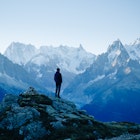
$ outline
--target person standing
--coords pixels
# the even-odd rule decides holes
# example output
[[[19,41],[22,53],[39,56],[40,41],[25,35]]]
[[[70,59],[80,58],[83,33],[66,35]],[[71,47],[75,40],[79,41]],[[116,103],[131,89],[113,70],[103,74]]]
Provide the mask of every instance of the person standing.
[[[56,97],[60,98],[60,92],[62,81],[62,76],[60,72],[60,69],[58,67],[57,70],[54,76],[54,80],[56,84],[56,88],[55,95]]]

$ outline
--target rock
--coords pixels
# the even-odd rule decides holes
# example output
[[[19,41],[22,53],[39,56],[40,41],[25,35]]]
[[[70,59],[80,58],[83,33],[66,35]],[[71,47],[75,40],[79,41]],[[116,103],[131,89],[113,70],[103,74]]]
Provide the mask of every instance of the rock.
[[[9,140],[45,140],[43,139],[54,140],[56,139],[61,140],[82,140],[106,139],[116,137],[128,133],[131,135],[135,135],[140,133],[140,124],[129,123],[123,122],[125,123],[104,123],[94,120],[93,116],[89,116],[85,111],[77,109],[74,103],[66,100],[52,97],[49,97],[38,93],[35,89],[30,87],[26,92],[19,95],[20,96],[10,94],[5,96],[3,100],[0,105],[0,139]]]
[[[6,94],[1,103],[1,108],[4,108],[10,106],[12,104],[17,103],[18,97],[18,96],[11,94]]]
[[[24,140],[33,140],[31,139],[36,140],[43,137],[44,136],[49,134],[50,132],[46,130],[44,126],[43,127],[42,122],[36,121],[38,122],[34,122],[27,124],[29,125],[23,126],[21,127],[19,131],[20,136],[21,135],[24,135]]]
[[[52,115],[50,116],[55,116],[53,115],[57,113],[57,112],[52,106],[48,105],[47,107],[46,105],[46,112],[48,112],[48,114]]]
[[[76,110],[76,105],[73,103],[69,101],[67,101],[63,99],[56,98],[52,98],[53,103],[52,101],[53,106],[56,110],[60,110],[66,112],[72,111]]]
[[[12,106],[11,104],[11,110],[6,112],[6,117],[2,119],[1,123],[0,124],[0,128],[3,129],[12,130],[16,128],[18,128],[23,125],[29,122],[31,122],[35,119],[39,118],[40,114],[37,110],[33,108],[27,107],[23,109],[22,107],[16,106]]]
[[[124,134],[118,137],[116,137],[109,139],[105,139],[108,140],[140,140],[140,134],[138,135]]]
[[[23,94],[31,95],[35,95],[39,93],[32,87],[29,87],[28,90]]]
[[[53,122],[49,123],[51,124],[53,128],[58,129],[66,127],[62,124],[62,121],[55,121],[57,122]]]

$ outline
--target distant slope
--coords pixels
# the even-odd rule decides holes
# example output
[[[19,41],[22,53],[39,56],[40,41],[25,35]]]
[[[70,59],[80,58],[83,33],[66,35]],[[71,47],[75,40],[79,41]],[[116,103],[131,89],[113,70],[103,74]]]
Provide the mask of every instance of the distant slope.
[[[0,82],[1,94],[4,93],[2,94],[11,93],[19,93],[24,90],[31,86],[35,87],[40,91],[46,91],[46,92],[48,91],[43,88],[44,87],[38,84],[37,83],[24,68],[17,64],[15,64],[7,58],[4,56],[0,54]]]

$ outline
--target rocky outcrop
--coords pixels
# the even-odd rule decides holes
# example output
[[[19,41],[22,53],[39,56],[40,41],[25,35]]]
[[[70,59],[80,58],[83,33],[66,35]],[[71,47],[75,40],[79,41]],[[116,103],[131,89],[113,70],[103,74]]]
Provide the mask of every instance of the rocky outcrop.
[[[93,117],[86,114],[86,112],[78,109],[76,107],[72,102],[57,98],[53,97],[49,97],[38,93],[35,89],[30,87],[26,92],[19,95],[19,96],[11,94],[7,94],[4,98],[0,105],[0,139],[3,140],[57,140],[87,140],[102,139],[115,137],[124,134],[131,134],[135,135],[140,133],[140,125],[131,123],[103,123],[96,121]]]

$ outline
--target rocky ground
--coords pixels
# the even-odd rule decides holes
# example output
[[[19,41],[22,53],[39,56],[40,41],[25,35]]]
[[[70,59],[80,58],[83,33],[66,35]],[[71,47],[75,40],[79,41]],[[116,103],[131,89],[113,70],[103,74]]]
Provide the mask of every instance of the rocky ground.
[[[74,103],[66,100],[53,97],[49,97],[42,94],[37,93],[35,89],[30,87],[26,92],[19,95],[19,96],[11,94],[7,94],[3,100],[0,105],[0,140],[99,140],[108,139],[113,140],[130,139],[128,140],[136,139],[140,139],[140,126],[139,124],[124,122],[120,122],[104,123],[96,121],[92,116],[90,116],[84,111],[77,109]]]

